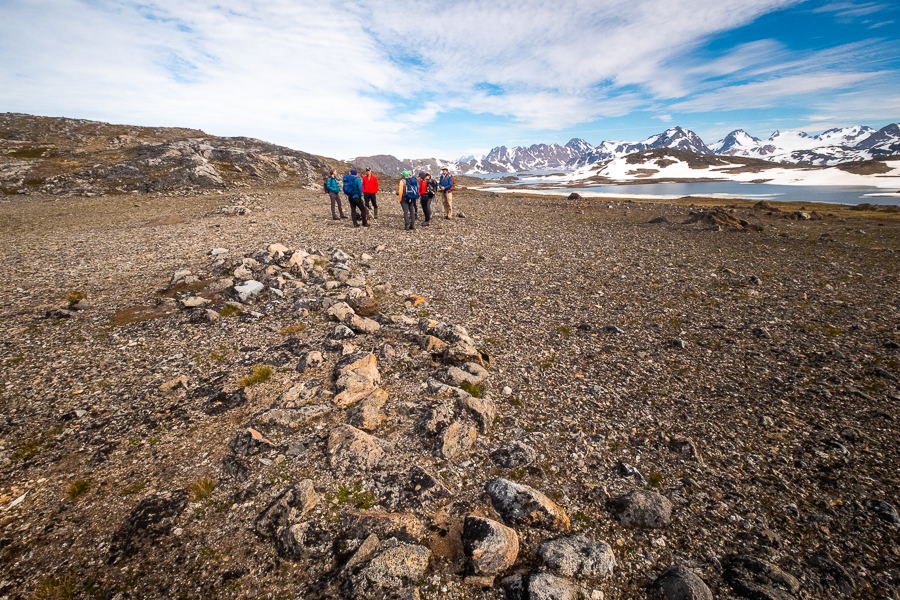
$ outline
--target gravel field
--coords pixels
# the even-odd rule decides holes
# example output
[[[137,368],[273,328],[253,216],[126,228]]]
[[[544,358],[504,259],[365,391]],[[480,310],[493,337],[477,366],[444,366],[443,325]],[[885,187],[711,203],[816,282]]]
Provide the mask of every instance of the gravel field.
[[[815,207],[709,208],[684,202],[662,205],[456,191],[455,209],[465,215],[404,232],[397,200],[382,192],[379,224],[363,229],[332,219],[323,193],[279,187],[194,195],[130,194],[91,197],[7,196],[0,204],[0,370],[0,598],[654,598],[900,598],[899,446],[895,430],[900,400],[900,221],[895,214]],[[546,542],[584,538],[590,550],[553,550]],[[246,280],[261,281],[262,293],[234,302]],[[250,209],[244,216],[222,212],[228,206]],[[336,313],[344,300],[359,314]]]

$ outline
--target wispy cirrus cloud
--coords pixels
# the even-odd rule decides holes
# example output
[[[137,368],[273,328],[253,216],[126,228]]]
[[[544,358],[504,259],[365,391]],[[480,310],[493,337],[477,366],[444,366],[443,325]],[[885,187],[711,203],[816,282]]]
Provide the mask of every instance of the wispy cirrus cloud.
[[[833,13],[840,18],[849,18],[865,16],[879,12],[885,9],[890,8],[889,4],[874,2],[866,2],[858,3],[841,1],[839,2],[831,2],[813,9],[813,13]]]

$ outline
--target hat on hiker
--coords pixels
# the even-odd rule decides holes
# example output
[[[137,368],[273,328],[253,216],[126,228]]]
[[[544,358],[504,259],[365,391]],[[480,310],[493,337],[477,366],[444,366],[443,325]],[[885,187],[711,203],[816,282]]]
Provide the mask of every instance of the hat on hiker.
[[[357,170],[354,168],[355,169],[351,169],[350,174],[353,175],[357,175]]]
[[[368,172],[369,172],[373,169],[369,168],[364,169]]]
[[[410,175],[409,171],[404,170],[401,174],[402,177],[404,178],[408,178]]]
[[[444,167],[440,170],[445,171],[449,171],[448,167]]]

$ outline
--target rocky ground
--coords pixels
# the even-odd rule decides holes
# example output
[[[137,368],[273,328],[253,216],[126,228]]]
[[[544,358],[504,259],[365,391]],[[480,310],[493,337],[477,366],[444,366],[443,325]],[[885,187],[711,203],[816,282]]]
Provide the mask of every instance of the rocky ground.
[[[897,514],[900,329],[900,226],[896,214],[769,207],[712,210],[690,206],[456,192],[456,205],[465,216],[404,232],[397,202],[382,193],[380,223],[367,229],[332,220],[322,193],[269,187],[186,198],[140,194],[72,198],[13,194],[0,203],[2,352],[0,410],[0,598],[764,598],[900,598],[900,518]]]

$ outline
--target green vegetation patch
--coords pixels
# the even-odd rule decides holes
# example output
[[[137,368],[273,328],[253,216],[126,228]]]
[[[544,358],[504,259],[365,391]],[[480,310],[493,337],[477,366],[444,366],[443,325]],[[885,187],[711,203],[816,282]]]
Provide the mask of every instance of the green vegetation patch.
[[[261,383],[268,380],[271,376],[272,372],[272,368],[267,365],[257,365],[253,367],[251,375],[238,381],[238,384],[242,387],[249,387],[258,383]]]
[[[193,484],[191,485],[190,489],[192,496],[195,501],[202,501],[209,498],[216,486],[216,482],[212,479],[208,477],[202,477]]]
[[[467,381],[464,381],[458,386],[472,396],[476,398],[482,398],[484,394],[485,390],[485,385],[482,383],[476,385],[471,383]]]
[[[370,508],[375,505],[377,498],[371,492],[364,490],[361,483],[357,483],[353,488],[344,487],[340,487],[336,499],[338,504],[352,503],[359,509],[365,510]]]
[[[139,481],[131,484],[123,488],[119,493],[120,496],[127,496],[139,493],[144,490],[146,486],[144,482]]]
[[[31,147],[29,148],[22,148],[9,153],[5,156],[16,158],[23,158],[32,159],[43,158],[46,152],[51,149],[48,147]]]
[[[66,495],[70,500],[74,500],[89,491],[90,487],[90,483],[86,480],[78,480],[69,485],[66,491]]]
[[[238,307],[231,305],[225,305],[219,312],[220,316],[224,317],[235,316],[239,316],[242,314],[242,310]]]

